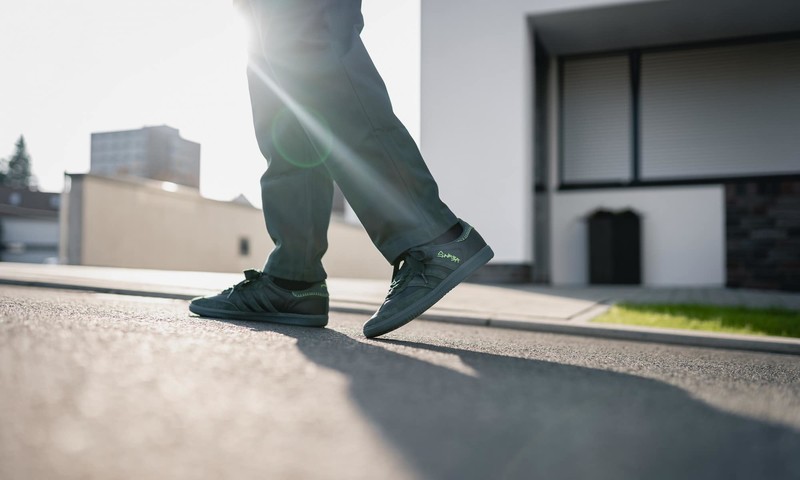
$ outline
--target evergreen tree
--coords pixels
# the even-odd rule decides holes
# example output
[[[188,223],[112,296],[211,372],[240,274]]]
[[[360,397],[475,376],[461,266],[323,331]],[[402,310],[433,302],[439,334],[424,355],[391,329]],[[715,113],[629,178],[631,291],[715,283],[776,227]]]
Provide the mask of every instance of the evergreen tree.
[[[33,178],[31,172],[31,158],[27,151],[26,143],[23,136],[21,135],[15,145],[15,152],[7,161],[5,167],[5,171],[2,177],[2,183],[6,186],[18,188],[29,188],[33,183]]]

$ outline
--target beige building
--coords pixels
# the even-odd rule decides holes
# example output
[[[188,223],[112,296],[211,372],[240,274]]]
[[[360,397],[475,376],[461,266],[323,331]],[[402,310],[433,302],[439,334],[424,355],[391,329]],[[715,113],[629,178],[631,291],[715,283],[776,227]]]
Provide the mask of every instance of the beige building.
[[[198,190],[160,181],[110,178],[88,174],[67,174],[60,215],[61,233],[60,261],[65,264],[198,271],[233,272],[251,268],[261,268],[273,246],[266,232],[261,210],[241,202],[222,202],[201,197]],[[331,247],[324,261],[330,276],[360,278],[390,278],[391,268],[373,246],[362,227],[333,219],[329,233]]]

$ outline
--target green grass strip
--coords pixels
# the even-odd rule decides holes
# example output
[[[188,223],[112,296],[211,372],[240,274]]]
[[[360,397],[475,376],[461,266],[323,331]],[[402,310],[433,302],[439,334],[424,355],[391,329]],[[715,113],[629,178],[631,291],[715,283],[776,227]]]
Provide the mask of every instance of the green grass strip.
[[[652,327],[686,329],[741,334],[792,337],[800,337],[800,312],[782,309],[759,309],[739,307],[724,307],[705,305],[681,304],[670,305],[666,304],[635,304],[623,303],[614,306],[606,313],[592,321],[603,323],[611,323]]]

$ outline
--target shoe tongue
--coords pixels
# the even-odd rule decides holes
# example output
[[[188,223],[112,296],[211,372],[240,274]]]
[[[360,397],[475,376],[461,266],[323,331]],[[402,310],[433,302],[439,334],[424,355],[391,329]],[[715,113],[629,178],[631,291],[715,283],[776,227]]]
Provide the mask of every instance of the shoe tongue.
[[[243,272],[246,280],[253,280],[258,278],[262,276],[262,272],[259,271],[254,269],[248,269]]]

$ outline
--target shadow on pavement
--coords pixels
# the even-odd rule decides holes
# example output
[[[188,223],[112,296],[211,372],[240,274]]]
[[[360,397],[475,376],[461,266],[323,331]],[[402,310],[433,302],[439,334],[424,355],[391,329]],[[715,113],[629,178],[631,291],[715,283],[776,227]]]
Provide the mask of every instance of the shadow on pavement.
[[[276,332],[295,338],[302,354],[319,365],[339,371],[349,379],[352,398],[368,420],[382,433],[387,441],[425,478],[466,478],[619,479],[800,478],[800,434],[793,429],[723,412],[695,399],[682,390],[659,381],[607,371],[397,340],[359,341],[331,329],[305,329],[247,322],[249,328]],[[464,372],[417,359],[433,353],[457,356],[465,367]],[[419,350],[408,356],[385,349],[384,344]]]

